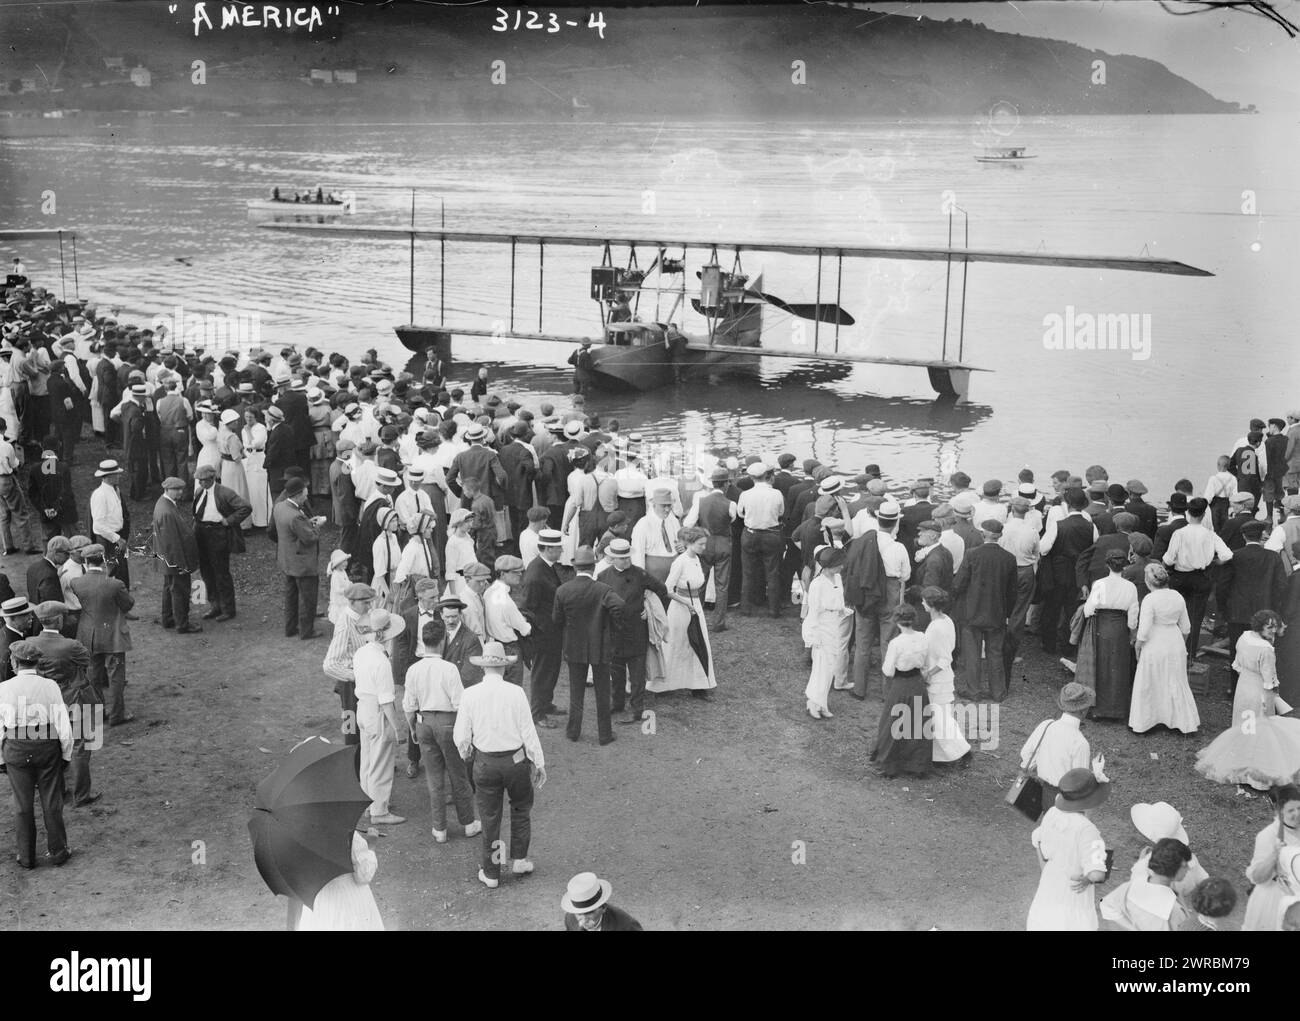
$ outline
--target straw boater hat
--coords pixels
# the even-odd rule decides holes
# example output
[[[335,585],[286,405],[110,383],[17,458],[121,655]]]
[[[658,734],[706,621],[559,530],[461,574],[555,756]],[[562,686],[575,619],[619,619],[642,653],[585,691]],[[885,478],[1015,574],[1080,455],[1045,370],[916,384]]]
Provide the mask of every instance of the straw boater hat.
[[[1069,682],[1061,690],[1058,695],[1058,705],[1062,711],[1073,713],[1081,713],[1095,704],[1095,692],[1090,688],[1078,682]]]
[[[100,478],[111,475],[120,474],[124,471],[119,465],[117,461],[112,459],[99,462],[98,468],[94,474],[96,478]]]
[[[566,891],[561,900],[562,909],[568,914],[588,914],[607,903],[612,893],[612,886],[608,881],[600,879],[592,872],[584,872],[575,876],[569,881]]]
[[[1166,802],[1146,803],[1135,804],[1129,812],[1134,825],[1145,838],[1153,843],[1166,838],[1174,838],[1188,845],[1189,841],[1180,813]]]
[[[381,467],[375,473],[374,481],[377,486],[397,487],[402,485],[402,480],[393,470]]]
[[[1089,768],[1077,768],[1069,771],[1061,778],[1056,799],[1055,806],[1058,810],[1069,813],[1082,812],[1101,805],[1108,797],[1111,784],[1099,782]]]
[[[831,475],[822,480],[819,486],[819,492],[823,495],[829,496],[840,492],[844,487],[844,481],[841,476]]]
[[[512,655],[507,655],[502,642],[490,641],[483,644],[481,656],[469,656],[470,662],[477,666],[503,668],[516,662],[519,657]]]
[[[632,552],[631,543],[625,539],[617,538],[610,541],[605,550],[606,555],[610,557],[630,557]]]
[[[892,500],[887,500],[881,503],[876,512],[876,517],[881,524],[890,524],[898,520],[901,514],[901,506]]]
[[[26,597],[16,596],[0,603],[0,616],[9,619],[31,613],[31,607]]]
[[[563,545],[563,535],[559,530],[551,529],[541,529],[538,534],[538,547],[558,547]]]

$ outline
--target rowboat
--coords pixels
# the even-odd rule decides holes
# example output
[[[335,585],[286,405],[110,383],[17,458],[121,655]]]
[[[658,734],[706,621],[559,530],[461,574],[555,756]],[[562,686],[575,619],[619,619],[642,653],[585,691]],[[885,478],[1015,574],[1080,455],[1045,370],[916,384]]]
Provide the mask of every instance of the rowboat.
[[[983,155],[974,156],[978,162],[989,163],[1013,163],[1035,158],[1037,155],[1026,155],[1024,146],[1018,147],[986,147]]]
[[[293,197],[276,199],[272,198],[250,199],[245,202],[250,213],[269,213],[277,217],[330,217],[355,214],[355,193],[348,191],[329,195],[323,202],[309,201],[304,202],[294,201]]]

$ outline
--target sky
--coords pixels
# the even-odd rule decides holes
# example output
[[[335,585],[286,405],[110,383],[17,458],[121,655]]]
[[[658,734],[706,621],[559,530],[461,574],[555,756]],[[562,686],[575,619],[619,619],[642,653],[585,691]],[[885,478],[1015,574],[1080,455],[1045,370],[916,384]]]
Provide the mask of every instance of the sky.
[[[1114,54],[1131,54],[1155,59],[1220,99],[1258,106],[1264,112],[1300,111],[1300,37],[1290,38],[1282,28],[1260,16],[1240,10],[1215,10],[1181,17],[1169,13],[1153,0],[1034,0],[1001,3],[885,3],[853,4],[867,11],[920,14],[937,19],[969,19],[999,31],[1064,40]],[[1272,6],[1292,23],[1300,26],[1300,0],[1276,0]],[[1171,1],[1167,6],[1178,11],[1194,10],[1200,5]]]

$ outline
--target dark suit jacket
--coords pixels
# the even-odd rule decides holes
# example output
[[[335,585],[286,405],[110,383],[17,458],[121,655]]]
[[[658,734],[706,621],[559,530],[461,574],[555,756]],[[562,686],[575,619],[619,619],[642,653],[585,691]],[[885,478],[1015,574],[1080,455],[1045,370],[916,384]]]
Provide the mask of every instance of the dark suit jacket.
[[[1090,588],[1095,581],[1105,578],[1109,573],[1105,560],[1107,553],[1111,550],[1121,550],[1127,555],[1130,548],[1129,534],[1116,532],[1101,535],[1096,543],[1079,555],[1076,566],[1076,585]]]
[[[625,608],[623,600],[607,585],[588,576],[580,575],[557,588],[552,618],[555,624],[563,628],[563,658],[570,663],[609,663],[614,653],[614,634],[621,629]],[[628,608],[626,612],[640,612],[635,608]]]
[[[967,552],[953,582],[954,616],[961,620],[963,627],[1004,627],[1016,602],[1017,586],[1017,570],[1015,556],[995,543],[986,543]]]
[[[1234,553],[1233,559],[1222,565],[1229,581],[1226,620],[1234,624],[1249,625],[1251,616],[1258,610],[1269,609],[1280,612],[1283,607],[1287,582],[1287,572],[1280,555],[1258,543],[1248,543]]]
[[[93,705],[103,702],[102,694],[89,681],[90,655],[83,643],[77,640],[67,638],[60,634],[44,630],[30,640],[40,648],[39,674],[56,681],[67,705],[76,703]]]
[[[294,466],[296,462],[295,434],[285,422],[269,430],[265,451],[264,464],[268,477],[268,486],[272,492],[278,492],[283,485],[285,469]]]
[[[541,456],[538,479],[539,496],[547,505],[562,505],[568,500],[567,478],[571,469],[567,451],[581,445],[574,440],[559,440],[551,445]]]
[[[319,530],[302,508],[287,498],[275,504],[272,511],[272,524],[277,544],[277,562],[283,574],[292,577],[319,575]]]
[[[176,504],[164,495],[158,498],[153,515],[154,551],[163,560],[164,575],[172,575],[195,572],[198,566],[198,552],[193,527]]]
[[[845,603],[865,613],[874,610],[885,597],[886,590],[885,571],[879,550],[877,531],[870,530],[851,540],[845,548],[847,560],[842,573]]]
[[[505,488],[505,501],[510,507],[525,510],[533,506],[533,483],[538,473],[538,469],[533,460],[535,453],[531,447],[518,441],[513,440],[501,448],[499,458],[506,477]]]
[[[133,647],[125,615],[135,605],[134,597],[120,580],[102,571],[88,569],[86,573],[70,581],[70,588],[82,605],[77,638],[92,654],[127,652]]]
[[[1133,496],[1125,505],[1125,510],[1129,513],[1134,514],[1139,520],[1138,530],[1154,540],[1158,525],[1157,511],[1155,507],[1147,503],[1138,496]]]
[[[309,406],[305,392],[287,390],[279,395],[274,403],[284,414],[283,426],[292,436],[292,447],[297,451],[309,448],[314,443],[314,432],[311,425]]]
[[[14,597],[14,594],[11,583],[7,575],[2,571],[0,571],[0,602],[6,601]]]
[[[39,603],[47,601],[62,601],[63,595],[57,568],[46,557],[40,556],[29,565],[26,578],[28,602],[34,606]]]
[[[643,931],[641,924],[626,912],[612,905],[607,903],[601,921],[599,931]],[[565,931],[581,931],[575,915],[565,913]]]
[[[1254,518],[1254,511],[1247,511],[1230,516],[1224,523],[1220,536],[1227,547],[1234,552],[1246,546],[1246,541],[1241,534],[1241,529],[1244,524]]]
[[[914,583],[922,587],[935,586],[951,594],[954,575],[954,562],[951,552],[940,543],[936,544],[914,568]]]
[[[898,531],[897,538],[908,550],[910,557],[915,554],[917,547],[917,537],[919,525],[931,517],[934,505],[926,499],[914,505],[902,509]]]
[[[14,676],[15,672],[9,652],[10,645],[29,637],[28,635],[15,633],[7,624],[0,626],[0,681],[7,680]]]
[[[252,511],[251,505],[236,492],[215,482],[208,498],[216,501],[217,510],[225,520],[230,539],[230,547],[233,552],[244,553],[246,548],[240,523],[251,515]],[[198,514],[199,496],[195,496],[192,505],[196,527],[199,520]]]
[[[536,556],[527,566],[521,579],[522,602],[521,611],[532,626],[534,636],[542,640],[552,636],[558,639],[562,629],[554,620],[555,594],[560,585],[574,577],[572,569],[558,563],[553,565],[546,562],[541,556]]]
[[[1157,530],[1153,545],[1152,560],[1159,561],[1168,549],[1173,533],[1188,523],[1185,517],[1181,517],[1169,521],[1160,526]]]
[[[497,509],[503,508],[507,477],[496,451],[482,444],[471,444],[468,448],[456,455],[446,474],[446,481],[449,489],[458,496],[462,496],[461,479],[474,478],[478,480],[480,492],[490,497]]]
[[[451,641],[444,644],[443,659],[457,666],[463,687],[468,687],[481,681],[483,676],[482,668],[469,662],[470,656],[480,656],[482,651],[481,643],[477,635],[463,621]]]
[[[653,592],[666,604],[669,594],[663,583],[652,577],[640,568],[632,565],[622,572],[610,567],[601,572],[600,581],[607,585],[626,604],[621,624],[615,635],[615,654],[620,657],[632,658],[645,655],[648,647],[648,621],[640,618],[647,590]]]
[[[952,529],[952,531],[962,539],[968,551],[983,545],[983,532],[973,524],[970,520],[958,517]]]

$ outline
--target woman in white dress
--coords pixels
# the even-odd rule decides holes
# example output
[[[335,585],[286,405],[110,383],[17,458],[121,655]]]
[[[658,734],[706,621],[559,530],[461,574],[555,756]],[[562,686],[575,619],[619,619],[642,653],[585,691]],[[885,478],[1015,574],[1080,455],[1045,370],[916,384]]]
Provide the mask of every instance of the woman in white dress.
[[[380,601],[380,605],[392,613],[397,613],[396,603],[401,594],[395,578],[401,557],[402,549],[396,534],[401,523],[400,517],[392,507],[381,507],[375,520],[381,530],[372,543],[372,560],[374,571],[371,585]]]
[[[394,576],[394,583],[398,591],[393,599],[398,608],[393,612],[404,613],[416,605],[415,583],[421,578],[429,578],[441,582],[441,565],[436,549],[435,535],[437,520],[432,510],[419,513],[415,522],[416,527],[410,539],[402,549]]]
[[[1067,772],[1061,779],[1055,806],[1048,810],[1031,836],[1040,864],[1040,881],[1028,915],[1026,931],[1096,931],[1099,927],[1095,888],[1108,877],[1106,847],[1099,831],[1090,818],[1090,812],[1106,800],[1111,785],[1099,782],[1089,769],[1077,768]]]
[[[1138,660],[1129,715],[1129,727],[1139,734],[1159,725],[1193,735],[1199,727],[1199,714],[1188,682],[1186,636],[1190,631],[1190,621],[1183,596],[1168,587],[1168,573],[1160,563],[1147,564],[1144,577],[1149,593],[1140,605],[1136,647]]]
[[[219,437],[218,412],[212,401],[200,401],[195,406],[195,410],[201,415],[195,426],[196,437],[200,446],[196,461],[196,469],[208,464],[217,469],[220,478],[222,459],[218,441]]]
[[[972,751],[954,714],[955,680],[952,666],[956,637],[955,625],[946,612],[950,604],[950,598],[944,590],[934,586],[928,586],[921,591],[922,606],[931,619],[925,631],[926,647],[926,664],[923,669],[933,724],[932,761],[939,763],[958,762],[964,767],[970,763]]]
[[[1284,785],[1275,792],[1277,811],[1276,819],[1257,834],[1252,860],[1246,870],[1246,876],[1254,886],[1247,903],[1242,931],[1272,931],[1277,927],[1279,905],[1292,894],[1280,879],[1282,849],[1300,847],[1300,788],[1295,785]]]
[[[814,719],[834,717],[828,707],[829,693],[834,682],[839,681],[843,687],[849,676],[849,641],[853,632],[854,610],[845,605],[841,575],[846,558],[843,551],[827,546],[816,553],[820,572],[809,585],[805,602],[806,613],[802,625],[804,645],[812,650],[812,668],[805,690],[807,712]]]
[[[265,450],[268,434],[262,419],[262,414],[257,408],[247,408],[244,413],[244,424],[241,435],[245,453],[244,470],[249,492],[249,501],[253,511],[249,519],[253,527],[266,527],[269,523],[271,505],[267,473],[265,467]]]
[[[1281,624],[1279,615],[1270,610],[1260,610],[1252,617],[1251,628],[1238,639],[1233,667],[1239,675],[1233,702],[1232,725],[1197,755],[1195,766],[1198,772],[1215,782],[1248,785],[1259,790],[1268,790],[1274,785],[1300,782],[1300,720],[1284,717],[1293,708],[1279,697],[1274,642]]]
[[[377,871],[377,857],[360,834],[353,831],[351,846],[352,872],[334,878],[321,889],[311,907],[303,906],[296,927],[296,931],[384,931],[384,926],[370,884]]]
[[[98,350],[93,349],[86,363],[91,380],[88,398],[90,405],[93,432],[95,436],[102,437],[105,431],[105,416],[104,409],[99,400],[99,388],[97,367],[103,356]]]
[[[454,594],[463,599],[463,577],[461,572],[471,564],[478,561],[473,541],[469,534],[469,528],[472,516],[470,510],[463,508],[457,508],[450,513],[448,528],[448,537],[444,554],[444,575],[454,587]]]
[[[228,409],[220,415],[220,426],[218,434],[218,445],[220,453],[220,480],[222,485],[235,492],[247,501],[249,497],[249,490],[243,465],[244,453],[242,439],[242,418],[237,410]],[[245,530],[252,529],[251,515],[242,522],[241,527]]]
[[[685,528],[678,533],[678,540],[685,549],[671,564],[666,583],[671,599],[667,613],[667,638],[662,648],[665,675],[663,679],[647,680],[647,690],[659,693],[667,691],[689,689],[694,697],[710,698],[709,691],[716,687],[713,661],[703,606],[705,575],[700,559],[707,545],[707,533],[697,528]],[[708,669],[704,668],[689,640],[688,629],[693,615],[698,617],[704,640]]]

